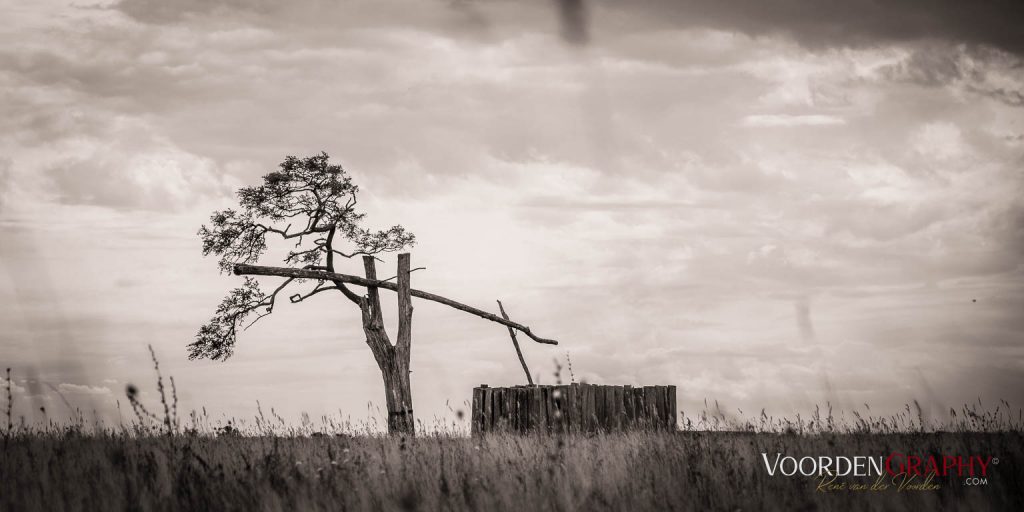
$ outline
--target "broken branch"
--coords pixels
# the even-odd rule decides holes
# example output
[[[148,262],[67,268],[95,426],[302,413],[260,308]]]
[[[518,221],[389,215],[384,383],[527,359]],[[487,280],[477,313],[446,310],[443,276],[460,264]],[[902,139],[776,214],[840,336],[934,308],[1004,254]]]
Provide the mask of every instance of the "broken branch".
[[[527,377],[528,383],[532,387],[534,384],[517,339],[515,332],[510,326],[508,330],[520,362]],[[506,313],[500,300],[497,300],[502,317],[506,320],[510,320]]]
[[[338,283],[346,283],[371,288],[375,287],[392,291],[397,291],[398,285],[392,282],[369,279],[352,275],[315,270],[284,267],[277,267],[242,264],[235,264],[233,271],[235,275],[258,275],[334,281]],[[432,293],[411,289],[410,294],[415,297],[443,304],[453,308],[506,326],[520,331],[538,343],[554,345],[559,343],[555,340],[542,338],[533,334],[529,327],[493,314]]]

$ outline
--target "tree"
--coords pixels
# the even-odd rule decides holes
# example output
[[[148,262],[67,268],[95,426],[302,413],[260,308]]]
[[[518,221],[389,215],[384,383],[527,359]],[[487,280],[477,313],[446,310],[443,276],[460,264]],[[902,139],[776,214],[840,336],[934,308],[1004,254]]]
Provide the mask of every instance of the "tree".
[[[365,338],[384,379],[389,432],[414,434],[414,421],[409,373],[411,350],[412,296],[438,302],[522,332],[539,343],[554,344],[558,342],[535,336],[526,326],[438,295],[410,288],[410,257],[408,253],[399,254],[396,281],[377,279],[375,263],[377,254],[400,251],[415,244],[415,236],[399,225],[380,231],[369,231],[360,225],[366,215],[356,211],[358,188],[340,165],[331,165],[326,152],[306,158],[287,157],[278,170],[265,175],[261,185],[238,190],[239,208],[216,211],[198,232],[203,244],[203,254],[220,256],[220,270],[244,276],[243,286],[231,290],[216,309],[213,317],[197,331],[194,342],[188,345],[190,359],[205,358],[224,361],[232,355],[240,328],[247,328],[274,311],[279,296],[286,288],[313,281],[312,287],[289,296],[290,303],[299,303],[323,292],[333,292],[359,308]],[[392,344],[384,327],[379,297],[380,288],[398,293],[399,322],[396,342]],[[255,265],[268,249],[268,238],[295,242],[284,259],[285,267]],[[336,272],[336,263],[362,257],[364,277]],[[285,279],[269,294],[262,291],[256,279],[250,276],[273,276]],[[365,295],[356,294],[349,285],[365,287]]]

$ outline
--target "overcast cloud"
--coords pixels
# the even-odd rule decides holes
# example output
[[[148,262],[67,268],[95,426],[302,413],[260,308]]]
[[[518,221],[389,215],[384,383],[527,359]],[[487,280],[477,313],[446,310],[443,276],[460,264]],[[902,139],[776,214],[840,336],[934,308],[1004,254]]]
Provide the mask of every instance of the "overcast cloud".
[[[14,370],[20,396],[56,401],[53,387],[113,418],[124,381],[152,386],[146,344],[153,344],[187,408],[203,406],[226,415],[252,416],[257,399],[289,415],[342,413],[365,419],[367,401],[380,402],[381,378],[361,337],[357,312],[339,297],[282,309],[242,335],[235,357],[225,363],[187,362],[185,346],[236,278],[218,275],[215,261],[202,259],[195,232],[212,210],[231,206],[233,189],[256,180],[287,156],[327,151],[354,176],[373,227],[401,223],[418,235],[413,286],[489,309],[501,298],[512,317],[563,343],[557,348],[528,344],[525,355],[542,382],[552,382],[553,359],[570,355],[576,380],[624,384],[677,384],[683,411],[698,411],[706,397],[743,410],[789,414],[829,400],[839,407],[897,408],[914,398],[939,410],[971,400],[1024,399],[1024,267],[1024,37],[1020,2],[803,2],[645,2],[627,7],[612,2],[180,1],[0,2],[7,21],[0,29],[0,293],[0,360]],[[520,367],[503,328],[426,302],[416,306],[412,386],[421,420],[459,406],[475,384],[521,384]]]

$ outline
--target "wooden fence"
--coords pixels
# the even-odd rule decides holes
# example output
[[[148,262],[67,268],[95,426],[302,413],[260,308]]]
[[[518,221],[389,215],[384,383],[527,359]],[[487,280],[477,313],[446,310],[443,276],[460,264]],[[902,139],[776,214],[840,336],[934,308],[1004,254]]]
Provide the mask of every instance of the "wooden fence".
[[[493,388],[483,385],[473,389],[471,430],[474,435],[489,432],[545,432],[550,433],[612,431],[639,429],[676,430],[677,425],[676,386],[609,386],[574,383],[569,385],[547,386],[522,386]]]

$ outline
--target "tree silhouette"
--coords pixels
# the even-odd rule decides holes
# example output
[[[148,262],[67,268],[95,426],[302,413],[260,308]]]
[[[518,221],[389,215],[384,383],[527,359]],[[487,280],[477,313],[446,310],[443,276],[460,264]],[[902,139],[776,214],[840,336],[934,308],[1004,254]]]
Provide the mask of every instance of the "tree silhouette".
[[[331,165],[326,152],[306,158],[287,157],[278,170],[265,175],[261,185],[238,190],[239,208],[216,211],[198,232],[203,244],[203,255],[218,255],[221,271],[245,276],[242,286],[231,290],[216,309],[212,318],[198,330],[194,342],[188,345],[189,359],[204,358],[224,361],[232,355],[240,327],[244,329],[273,312],[279,297],[286,288],[312,281],[313,287],[289,296],[290,303],[298,303],[324,292],[336,292],[359,308],[366,341],[384,377],[389,432],[414,434],[414,422],[409,374],[411,343],[412,297],[435,301],[520,331],[539,343],[558,344],[553,340],[536,337],[526,326],[438,295],[410,288],[410,258],[408,253],[399,254],[397,282],[376,279],[376,254],[399,251],[415,244],[415,236],[399,225],[380,231],[369,231],[360,225],[366,215],[356,210],[358,188],[340,165]],[[398,292],[399,323],[396,342],[392,344],[384,328],[379,296],[380,288]],[[268,247],[268,237],[294,243],[284,259],[285,267],[255,266]],[[364,277],[336,272],[336,263],[362,256]],[[268,294],[262,291],[253,275],[282,277],[284,281]],[[366,295],[356,294],[348,285],[365,287]]]

